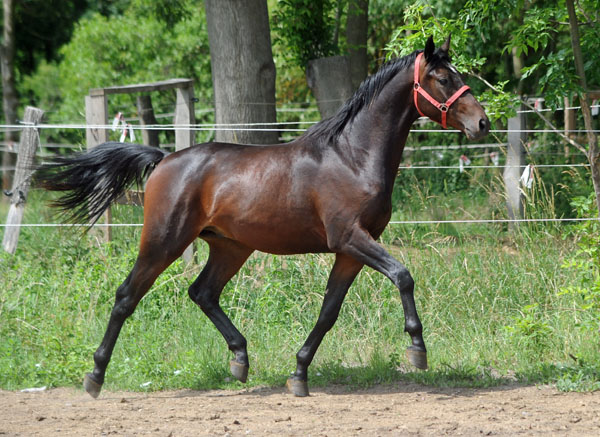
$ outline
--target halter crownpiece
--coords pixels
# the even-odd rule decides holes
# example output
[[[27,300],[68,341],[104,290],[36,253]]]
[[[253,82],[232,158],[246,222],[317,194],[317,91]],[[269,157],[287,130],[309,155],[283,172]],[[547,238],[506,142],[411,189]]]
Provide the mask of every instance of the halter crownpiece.
[[[446,102],[442,103],[439,102],[426,91],[422,88],[419,80],[420,66],[420,62],[423,55],[423,51],[416,56],[414,71],[414,103],[417,110],[421,116],[426,117],[426,116],[420,109],[418,105],[418,95],[420,94],[429,102],[434,106],[441,111],[441,123],[437,122],[445,129],[447,128],[446,119],[447,113],[451,105],[465,92],[471,88],[466,85],[463,86],[450,97]]]

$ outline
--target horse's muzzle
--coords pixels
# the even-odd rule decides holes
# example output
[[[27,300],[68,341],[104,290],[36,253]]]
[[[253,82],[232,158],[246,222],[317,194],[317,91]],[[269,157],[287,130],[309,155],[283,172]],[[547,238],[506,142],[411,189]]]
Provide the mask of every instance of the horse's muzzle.
[[[471,123],[465,123],[464,128],[464,132],[470,140],[476,140],[480,139],[484,137],[489,133],[490,127],[490,122],[488,118],[484,112],[483,116],[475,119],[473,119]]]

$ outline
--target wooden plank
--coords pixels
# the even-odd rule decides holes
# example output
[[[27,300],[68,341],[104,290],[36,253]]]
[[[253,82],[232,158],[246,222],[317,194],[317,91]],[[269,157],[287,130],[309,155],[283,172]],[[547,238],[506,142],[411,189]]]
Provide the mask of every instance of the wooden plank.
[[[159,91],[184,87],[187,88],[192,86],[194,80],[185,78],[177,78],[156,82],[151,83],[135,84],[120,86],[113,86],[104,88],[90,89],[90,96],[115,94],[128,93],[135,93]]]
[[[564,115],[565,135],[566,135],[572,138],[574,137],[574,133],[569,131],[575,130],[576,116],[574,109],[566,109],[572,107],[572,102],[570,98],[564,96],[563,100],[564,104]]]
[[[33,172],[34,159],[36,150],[39,146],[39,132],[37,127],[25,127],[22,132],[19,144],[15,175],[13,179],[13,183],[11,194],[10,206],[6,223],[8,225],[5,229],[3,240],[3,247],[5,251],[11,254],[15,253],[17,247],[20,230],[20,226],[23,217],[25,204],[30,185],[30,179]],[[26,107],[24,115],[24,121],[35,125],[40,123],[44,115],[44,111],[40,109],[32,107]]]

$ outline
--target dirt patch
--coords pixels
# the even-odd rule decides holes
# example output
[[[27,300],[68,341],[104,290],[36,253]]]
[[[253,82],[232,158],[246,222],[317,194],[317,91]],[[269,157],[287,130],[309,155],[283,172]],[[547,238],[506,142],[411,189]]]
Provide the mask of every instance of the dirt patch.
[[[103,392],[96,401],[82,391],[63,388],[34,393],[0,391],[0,435],[17,436],[173,436],[321,436],[468,435],[561,435],[600,436],[600,393],[562,393],[550,387],[512,386],[487,389],[437,389],[406,383],[397,384],[350,392],[345,386],[313,390],[309,398],[295,398],[282,389],[255,389],[239,391],[196,391],[186,390],[149,393]]]

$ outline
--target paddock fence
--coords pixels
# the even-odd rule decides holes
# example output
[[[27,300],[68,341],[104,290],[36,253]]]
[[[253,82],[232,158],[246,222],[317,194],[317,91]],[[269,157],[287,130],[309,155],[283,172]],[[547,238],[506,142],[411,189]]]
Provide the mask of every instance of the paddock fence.
[[[557,134],[555,129],[532,129],[527,127],[527,115],[537,112],[550,112],[551,110],[543,107],[543,99],[532,99],[535,106],[533,110],[520,107],[515,117],[510,118],[506,129],[491,129],[490,134],[506,136],[508,140],[493,143],[414,146],[405,147],[405,154],[409,159],[415,152],[430,152],[432,156],[427,162],[403,162],[398,170],[399,174],[412,170],[454,170],[461,172],[472,170],[502,170],[506,191],[508,218],[496,219],[477,218],[460,220],[391,220],[390,225],[481,224],[507,223],[512,226],[522,223],[535,223],[597,221],[599,218],[565,218],[559,217],[523,218],[523,196],[535,169],[561,168],[566,170],[589,167],[588,162],[547,164],[536,164],[528,161],[528,157],[535,153],[536,144],[530,139],[530,135]],[[134,141],[148,131],[173,131],[179,140],[178,144],[164,144],[160,146],[177,150],[193,145],[196,132],[214,133],[219,130],[248,131],[278,131],[282,140],[290,140],[302,134],[319,120],[290,121],[273,123],[234,123],[230,124],[192,123],[195,114],[203,114],[213,110],[208,108],[193,109],[193,90],[190,83],[184,80],[160,82],[157,87],[171,87],[177,90],[179,99],[174,112],[155,115],[156,119],[174,118],[173,124],[145,124],[140,117],[124,117],[119,111],[111,123],[107,123],[106,98],[108,94],[127,92],[152,91],[156,89],[141,89],[137,86],[113,87],[90,91],[93,98],[86,99],[88,119],[96,122],[76,123],[45,123],[25,120],[13,125],[0,125],[0,132],[17,131],[22,132],[33,131],[40,146],[33,149],[41,160],[60,151],[84,150],[84,145],[43,142],[40,133],[54,129],[86,131],[87,147],[109,140],[109,132],[114,131],[121,134],[120,141]],[[564,128],[560,132],[572,138],[585,135],[587,131],[575,128],[575,114],[580,107],[567,105],[565,100],[565,107],[557,109],[564,113]],[[5,238],[11,228],[18,228],[80,227],[85,225],[53,223],[24,223],[8,221],[0,226],[5,229]],[[443,132],[450,134],[460,132],[452,129],[445,130],[430,128],[429,120],[419,119],[411,131],[411,135],[424,135]],[[97,223],[94,227],[103,229],[106,235],[110,235],[110,227],[141,227],[142,223],[112,223],[108,215],[103,223]],[[436,165],[436,154],[456,153],[456,165]],[[312,112],[318,117],[317,107],[278,107],[278,112],[302,113]],[[19,154],[26,148],[21,144],[4,142],[0,143],[0,151]],[[19,164],[15,167],[1,167],[0,172],[19,172]],[[471,164],[471,159],[484,159],[484,165]],[[597,118],[600,105],[594,104],[591,109]],[[564,154],[572,153],[565,148]]]

